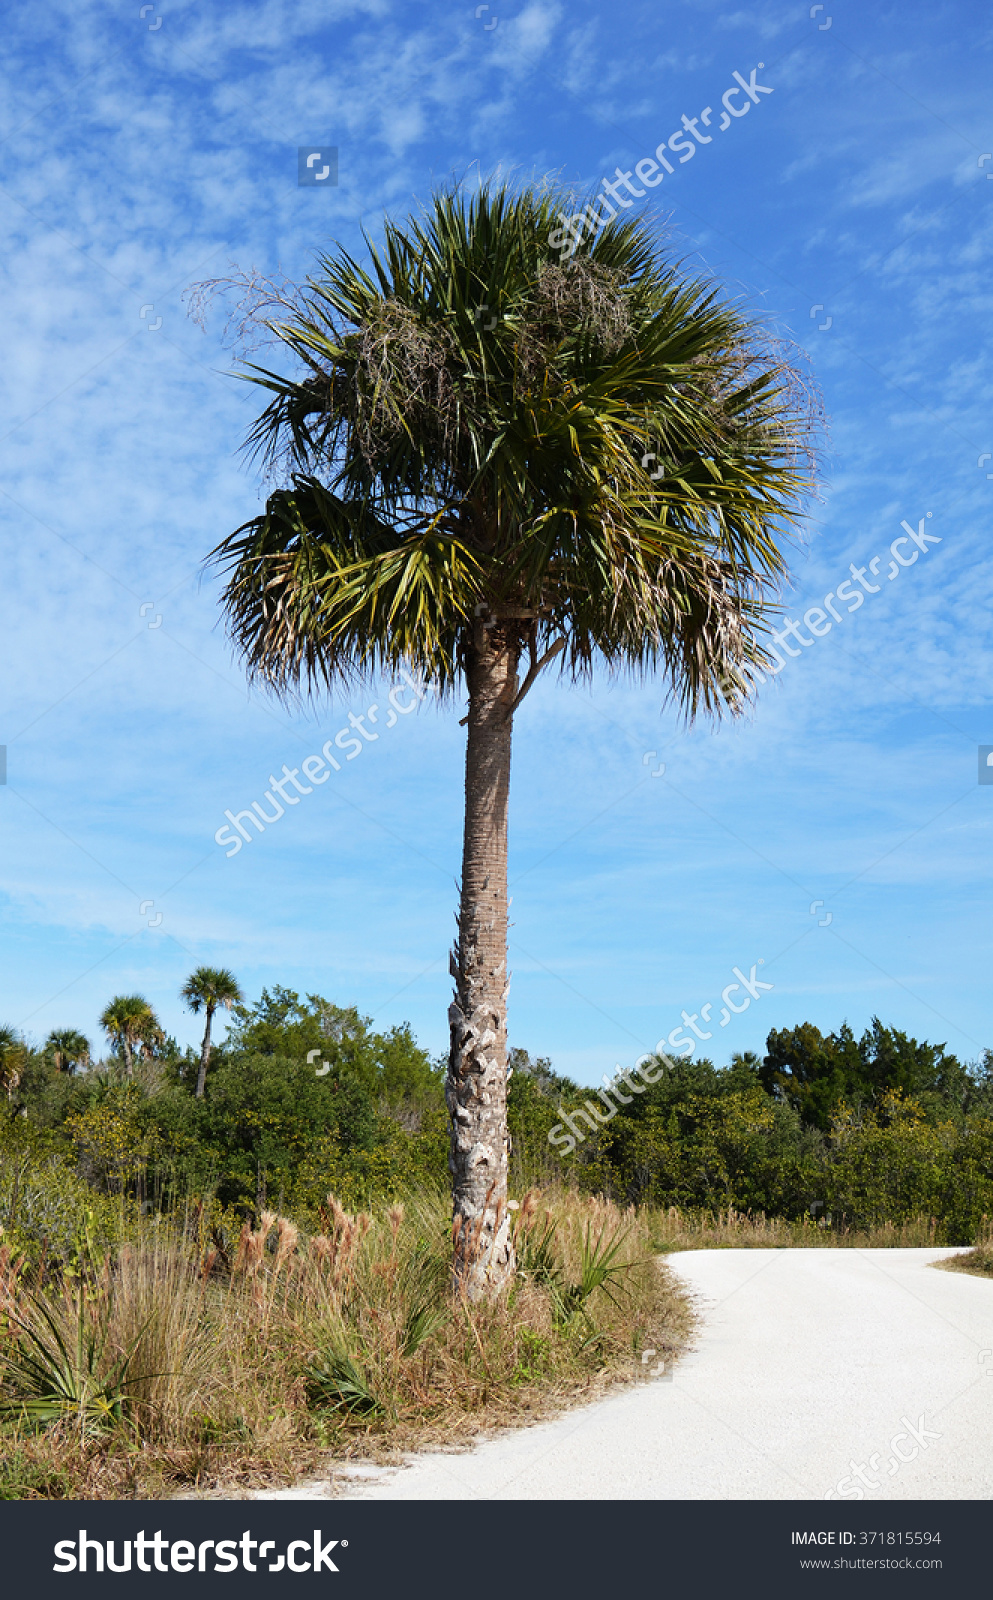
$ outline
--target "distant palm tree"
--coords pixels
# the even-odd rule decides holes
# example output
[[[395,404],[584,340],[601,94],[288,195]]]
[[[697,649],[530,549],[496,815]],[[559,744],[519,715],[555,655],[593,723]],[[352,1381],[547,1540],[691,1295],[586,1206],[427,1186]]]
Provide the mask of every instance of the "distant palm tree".
[[[57,1070],[71,1072],[78,1066],[86,1067],[90,1058],[90,1042],[81,1032],[71,1029],[55,1029],[49,1035],[44,1048],[53,1056]]]
[[[100,1018],[100,1025],[114,1043],[119,1045],[123,1053],[127,1077],[134,1077],[134,1050],[136,1045],[164,1036],[150,1004],[140,995],[116,996],[105,1009]]]
[[[206,1024],[202,1044],[200,1065],[196,1088],[196,1098],[203,1098],[211,1048],[211,1031],[213,1015],[220,1004],[230,1010],[233,1004],[242,1002],[242,993],[235,977],[228,969],[213,969],[202,965],[193,973],[181,990],[181,997],[194,1014],[203,1009],[206,1015]]]
[[[27,1050],[23,1040],[13,1027],[6,1025],[0,1025],[0,1086],[6,1094],[8,1100],[12,1099],[21,1079],[27,1056]]]
[[[277,480],[263,512],[224,539],[209,558],[228,575],[224,600],[230,632],[253,676],[281,693],[318,692],[412,666],[445,697],[467,693],[466,801],[448,1080],[456,1278],[472,1298],[497,1293],[515,1279],[507,1196],[507,823],[513,714],[541,670],[556,658],[569,679],[587,679],[595,666],[662,676],[665,692],[689,714],[741,711],[771,659],[764,645],[787,564],[782,547],[815,487],[816,400],[780,344],[716,283],[663,256],[646,220],[618,215],[561,259],[562,215],[577,211],[575,199],[543,189],[484,186],[472,197],[449,187],[403,227],[388,221],[366,269],[339,247],[296,294],[274,294],[255,316],[296,364],[288,376],[254,366],[243,374],[273,396],[248,438]]]

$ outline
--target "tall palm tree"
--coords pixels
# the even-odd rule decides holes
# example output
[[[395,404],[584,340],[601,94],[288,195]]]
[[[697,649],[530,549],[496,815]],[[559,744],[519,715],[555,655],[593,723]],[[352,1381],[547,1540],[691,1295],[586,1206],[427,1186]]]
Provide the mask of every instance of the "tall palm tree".
[[[78,1066],[88,1064],[90,1056],[90,1043],[82,1033],[73,1029],[55,1029],[49,1035],[44,1048],[53,1056],[57,1070],[71,1072]]]
[[[119,1045],[124,1057],[126,1074],[130,1079],[134,1073],[134,1051],[136,1046],[158,1037],[163,1037],[161,1028],[150,1004],[140,995],[116,996],[106,1007],[100,1018],[100,1025],[115,1044]]]
[[[211,1031],[213,1016],[218,1006],[222,1005],[230,1010],[233,1005],[242,1001],[242,993],[235,977],[228,969],[215,969],[201,965],[189,978],[181,990],[181,997],[194,1015],[204,1008],[206,1019],[196,1091],[196,1098],[203,1098],[211,1048]]]
[[[356,679],[412,666],[444,697],[467,691],[465,827],[446,1096],[450,1114],[456,1280],[472,1298],[498,1292],[515,1271],[506,1206],[507,814],[513,715],[540,671],[553,659],[571,680],[586,678],[595,665],[662,675],[668,695],[689,715],[741,711],[768,661],[768,613],[786,569],[783,540],[799,524],[815,473],[816,410],[792,360],[742,306],[664,257],[644,219],[615,217],[562,264],[559,221],[577,202],[549,191],[486,186],[469,199],[455,185],[436,194],[425,213],[401,226],[389,222],[367,270],[342,250],[320,258],[318,276],[256,319],[295,361],[289,377],[251,364],[242,375],[272,393],[247,442],[278,480],[263,512],[225,538],[207,558],[227,576],[224,603],[229,630],[253,677],[280,693],[331,691]]]
[[[0,1024],[0,1087],[10,1101],[20,1083],[27,1058],[27,1049],[22,1038],[12,1026]]]

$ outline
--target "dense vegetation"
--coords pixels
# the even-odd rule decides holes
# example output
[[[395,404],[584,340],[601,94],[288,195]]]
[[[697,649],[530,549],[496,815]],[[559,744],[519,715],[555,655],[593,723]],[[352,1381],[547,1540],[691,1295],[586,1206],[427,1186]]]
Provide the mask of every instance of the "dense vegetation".
[[[511,1088],[512,1126],[526,1170],[562,1118],[561,1106],[584,1138],[558,1164],[580,1188],[629,1204],[744,1211],[795,1220],[809,1214],[840,1229],[865,1229],[934,1217],[936,1242],[970,1243],[993,1210],[993,1052],[986,1051],[980,1064],[964,1065],[940,1045],[921,1043],[875,1020],[858,1040],[847,1025],[826,1036],[810,1023],[769,1033],[766,1056],[737,1055],[725,1069],[695,1058],[655,1062],[659,1077],[594,1132],[574,1112],[590,1102],[584,1090],[554,1074],[546,1061],[530,1067],[525,1058]],[[604,1102],[591,1102],[603,1114]]]
[[[52,1035],[63,1045],[31,1050],[6,1030],[7,1098],[0,1115],[0,1216],[9,1242],[28,1255],[70,1259],[87,1224],[110,1242],[132,1217],[198,1206],[228,1232],[268,1207],[316,1228],[329,1191],[353,1209],[447,1184],[447,1132],[443,1061],[432,1062],[405,1025],[380,1034],[356,1010],[276,986],[251,1005],[234,1005],[228,1037],[213,1050],[202,1096],[196,1094],[203,1053],[180,1047],[149,1023],[130,1075],[119,1035],[106,1060],[91,1065],[82,1035]],[[826,1036],[811,1024],[770,1032],[765,1056],[737,1055],[726,1068],[693,1057],[660,1063],[660,1077],[593,1130],[574,1113],[591,1099],[603,1116],[604,1102],[521,1049],[511,1051],[512,1194],[533,1185],[569,1187],[619,1204],[742,1211],[795,1220],[810,1214],[837,1227],[864,1228],[933,1216],[940,1242],[970,1243],[993,1208],[993,1054],[966,1066],[940,1046],[919,1042],[876,1021],[859,1039],[845,1026]],[[564,1156],[548,1139],[565,1115],[584,1137]],[[78,1041],[73,1062],[64,1047],[67,1036]]]
[[[482,1424],[522,1419],[644,1372],[644,1353],[668,1360],[686,1343],[690,1306],[658,1253],[709,1246],[978,1243],[972,1266],[988,1266],[993,1194],[993,1055],[972,1067],[877,1022],[858,1040],[846,1026],[826,1037],[810,1024],[770,1033],[764,1058],[738,1055],[725,1069],[694,1058],[653,1063],[657,1080],[601,1122],[588,1114],[585,1134],[564,1157],[548,1138],[558,1124],[582,1131],[581,1107],[610,1105],[517,1048],[508,1099],[513,1142],[510,1213],[517,1269],[507,1295],[474,1304],[451,1291],[451,1211],[443,1063],[431,1061],[405,1026],[380,1034],[355,1010],[276,986],[253,1004],[234,1003],[230,973],[201,968],[190,1009],[231,1002],[233,1024],[221,1045],[180,1050],[142,996],[116,996],[102,1016],[111,1054],[95,1063],[84,1035],[63,1029],[33,1050],[8,1027],[0,1039],[0,1497],[137,1498],[289,1480],[326,1460],[469,1437]]]
[[[227,1039],[213,1049],[202,1098],[196,1095],[202,1054],[161,1035],[145,1046],[129,1077],[122,1047],[82,1074],[61,1071],[51,1048],[24,1052],[16,1086],[9,1089],[0,1142],[0,1212],[19,1247],[33,1253],[43,1246],[63,1255],[88,1208],[104,1229],[133,1211],[170,1212],[189,1203],[208,1203],[232,1225],[270,1206],[310,1224],[330,1190],[352,1207],[445,1179],[447,1120],[442,1093],[442,1072],[417,1045],[406,1026],[378,1035],[355,1011],[276,987],[252,1006],[236,1005]]]
[[[32,1051],[9,1030],[0,1046],[7,1096],[0,1130],[0,1498],[152,1498],[204,1485],[220,1490],[289,1479],[327,1459],[469,1437],[482,1423],[520,1420],[643,1372],[642,1352],[652,1352],[652,1371],[682,1347],[691,1318],[685,1296],[659,1261],[650,1222],[593,1196],[529,1192],[509,1207],[517,1270],[507,1295],[475,1305],[452,1291],[452,1222],[446,1180],[448,1145],[442,1066],[431,1062],[404,1026],[379,1034],[355,1011],[276,987],[251,1006],[233,1004],[233,1025],[223,1046],[180,1052],[141,996],[117,997],[101,1022],[114,1044],[109,1059],[89,1066],[88,1041],[65,1031]]]

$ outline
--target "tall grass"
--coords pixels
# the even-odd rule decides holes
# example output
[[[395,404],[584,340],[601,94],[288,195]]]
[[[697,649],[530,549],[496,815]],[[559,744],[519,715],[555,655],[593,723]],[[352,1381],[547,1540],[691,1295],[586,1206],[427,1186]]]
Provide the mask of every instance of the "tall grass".
[[[701,1248],[841,1248],[933,1247],[942,1243],[940,1225],[934,1217],[922,1216],[901,1224],[887,1223],[861,1230],[807,1217],[795,1222],[768,1216],[763,1213],[742,1213],[730,1206],[726,1211],[694,1210],[671,1207],[667,1209],[644,1209],[642,1217],[655,1249],[664,1253]]]
[[[147,1498],[199,1489],[230,1493],[250,1484],[289,1478],[322,1458],[391,1454],[417,1443],[463,1441],[487,1424],[524,1420],[635,1373],[642,1347],[673,1355],[686,1340],[691,1321],[685,1297],[655,1256],[645,1222],[601,1200],[529,1194],[514,1213],[520,1272],[511,1293],[496,1304],[471,1303],[452,1293],[448,1201],[425,1193],[374,1212],[350,1214],[329,1196],[319,1232],[303,1235],[291,1220],[265,1211],[236,1236],[218,1228],[205,1245],[188,1219],[142,1223],[129,1243],[54,1277],[28,1273],[0,1249],[0,1494]]]

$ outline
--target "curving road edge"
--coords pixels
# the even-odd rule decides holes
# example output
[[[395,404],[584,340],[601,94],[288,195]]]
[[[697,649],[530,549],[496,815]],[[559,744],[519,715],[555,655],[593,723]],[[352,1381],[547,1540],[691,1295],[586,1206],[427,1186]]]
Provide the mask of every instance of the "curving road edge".
[[[949,1249],[730,1249],[680,1253],[667,1259],[690,1290],[701,1318],[696,1344],[673,1371],[535,1427],[501,1433],[462,1454],[422,1454],[400,1469],[365,1469],[346,1480],[344,1498],[397,1499],[955,1499],[993,1496],[993,1280],[933,1268]],[[326,1480],[259,1498],[317,1498],[329,1493]]]

